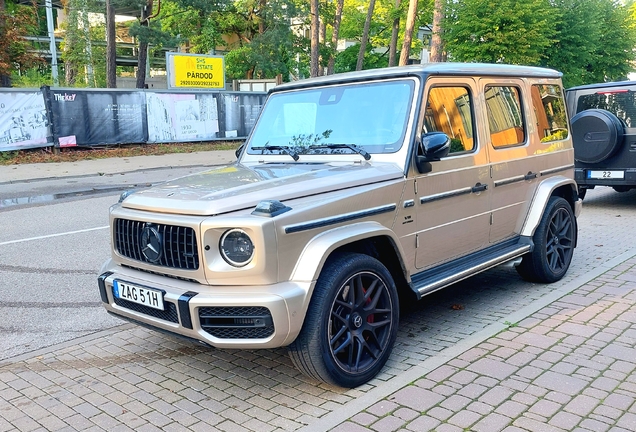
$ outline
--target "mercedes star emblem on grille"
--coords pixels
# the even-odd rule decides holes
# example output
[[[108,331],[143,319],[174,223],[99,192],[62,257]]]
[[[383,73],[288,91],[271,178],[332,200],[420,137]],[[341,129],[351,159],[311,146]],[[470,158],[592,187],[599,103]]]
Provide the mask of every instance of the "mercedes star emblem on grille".
[[[142,252],[145,258],[152,263],[156,263],[161,258],[162,252],[162,239],[158,230],[153,225],[146,225],[141,232],[141,236],[140,243],[142,248]]]

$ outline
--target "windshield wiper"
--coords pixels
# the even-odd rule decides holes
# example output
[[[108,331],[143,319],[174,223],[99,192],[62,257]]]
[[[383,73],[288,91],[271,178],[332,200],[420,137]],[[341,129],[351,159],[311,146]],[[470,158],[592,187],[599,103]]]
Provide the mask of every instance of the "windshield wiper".
[[[294,161],[298,161],[299,157],[297,153],[292,147],[287,146],[271,145],[269,146],[265,145],[267,146],[251,147],[251,150],[259,150],[263,151],[268,150],[278,150],[288,155],[293,158]]]
[[[333,143],[329,144],[325,144],[313,145],[308,146],[308,149],[315,149],[326,148],[330,149],[347,148],[363,156],[365,160],[370,160],[371,156],[368,152],[354,144],[340,144]]]

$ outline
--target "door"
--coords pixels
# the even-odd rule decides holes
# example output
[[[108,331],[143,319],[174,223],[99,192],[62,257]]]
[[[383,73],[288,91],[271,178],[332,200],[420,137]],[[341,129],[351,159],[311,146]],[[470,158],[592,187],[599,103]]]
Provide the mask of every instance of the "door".
[[[416,268],[423,269],[443,263],[483,248],[488,244],[490,225],[490,206],[489,197],[492,188],[486,151],[478,142],[475,121],[476,82],[471,78],[447,78],[430,78],[426,85],[424,111],[421,115],[421,133],[434,132],[444,132],[451,138],[451,148],[449,154],[441,160],[430,162],[430,171],[421,174],[415,167],[411,172],[415,194],[416,220]]]

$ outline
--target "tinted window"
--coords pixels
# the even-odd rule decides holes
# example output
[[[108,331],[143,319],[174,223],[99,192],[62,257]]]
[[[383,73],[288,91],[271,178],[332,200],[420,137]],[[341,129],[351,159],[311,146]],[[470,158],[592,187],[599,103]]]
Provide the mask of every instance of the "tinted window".
[[[437,87],[431,89],[428,96],[426,107],[424,127],[424,132],[445,132],[451,139],[451,153],[469,151],[474,148],[473,115],[473,106],[469,91],[464,87]]]
[[[577,113],[591,108],[595,108],[607,110],[614,114],[619,118],[625,121],[628,127],[636,127],[636,92],[622,89],[611,91],[600,91],[596,93],[579,97],[577,105]]]
[[[489,126],[492,145],[495,147],[502,147],[524,143],[525,141],[525,131],[523,120],[519,91],[516,87],[502,86],[492,86],[486,88],[485,93]]]
[[[560,140],[566,138],[568,134],[568,128],[565,104],[560,86],[554,85],[533,85],[532,90],[532,95],[533,107],[537,124],[537,129],[541,142],[548,142]]]

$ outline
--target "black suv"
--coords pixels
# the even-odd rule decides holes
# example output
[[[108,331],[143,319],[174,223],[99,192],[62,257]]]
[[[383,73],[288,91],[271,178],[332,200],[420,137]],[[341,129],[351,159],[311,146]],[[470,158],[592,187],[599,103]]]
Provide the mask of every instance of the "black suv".
[[[566,91],[567,108],[570,113],[575,157],[575,179],[579,187],[579,196],[583,198],[587,189],[592,189],[596,186],[611,186],[618,192],[625,192],[636,187],[636,80],[588,85],[571,88]]]

